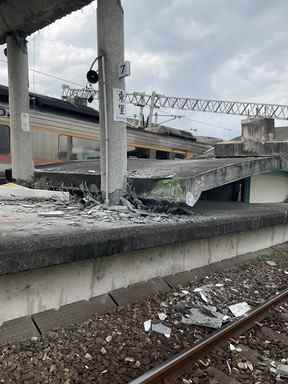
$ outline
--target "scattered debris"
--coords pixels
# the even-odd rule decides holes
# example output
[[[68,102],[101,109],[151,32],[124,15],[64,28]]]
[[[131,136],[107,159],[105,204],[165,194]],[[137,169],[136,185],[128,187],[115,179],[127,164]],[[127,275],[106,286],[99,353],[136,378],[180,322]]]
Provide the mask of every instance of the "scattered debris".
[[[103,355],[108,353],[107,352],[107,351],[103,346],[100,351]]]
[[[277,375],[280,375],[280,377],[287,378],[288,378],[288,365],[282,364],[278,364],[280,365],[277,365],[276,371]]]
[[[112,336],[110,335],[106,337],[105,340],[108,344],[109,343],[112,341]]]
[[[230,342],[229,347],[230,351],[233,352],[240,352],[238,353],[242,352],[242,349],[239,347],[238,346],[236,347],[232,344]]]
[[[90,360],[94,359],[92,357],[89,353],[86,353],[84,357],[86,358],[84,359]]]
[[[170,338],[171,334],[172,331],[170,327],[168,327],[161,323],[155,323],[157,324],[152,324],[151,330],[155,332],[163,335],[167,338]]]
[[[276,267],[277,266],[276,262],[269,260],[268,261],[267,259],[266,264],[272,267]]]
[[[165,321],[167,318],[167,317],[166,313],[158,313],[159,320],[161,321]]]
[[[187,312],[187,308],[186,303],[185,303],[181,301],[182,302],[178,302],[175,306],[175,309],[177,313],[181,313],[183,314]]]
[[[247,302],[242,302],[240,303],[239,303],[229,306],[229,309],[234,316],[236,317],[240,317],[244,315],[251,310],[251,308]]]
[[[134,368],[140,368],[141,364],[142,363],[138,360],[136,361],[134,366],[136,367]]]
[[[201,299],[207,304],[211,301],[210,294],[210,290],[211,292],[212,286],[210,285],[206,285],[195,289],[194,290],[193,292],[198,293]]]
[[[1,185],[0,190],[0,201],[11,201],[19,200],[17,201],[30,200],[38,201],[53,200],[63,202],[69,202],[70,196],[68,192],[43,190],[39,189],[32,189],[19,185],[12,183],[8,183],[4,185]]]
[[[124,361],[130,363],[134,363],[135,361],[136,360],[132,357],[126,357]]]
[[[207,306],[196,308],[190,308],[188,312],[182,318],[181,323],[187,325],[191,325],[202,326],[214,329],[218,329],[222,327],[223,321],[223,314],[217,311],[217,307]]]
[[[149,332],[151,330],[152,322],[151,320],[148,320],[144,322],[144,328],[145,332]]]

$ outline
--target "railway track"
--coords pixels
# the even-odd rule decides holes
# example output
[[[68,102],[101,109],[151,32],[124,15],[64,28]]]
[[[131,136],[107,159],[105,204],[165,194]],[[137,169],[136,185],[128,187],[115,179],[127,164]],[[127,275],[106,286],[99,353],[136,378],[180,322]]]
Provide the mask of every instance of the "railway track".
[[[194,345],[189,349],[179,354],[157,367],[147,372],[136,379],[131,381],[130,384],[169,384],[182,383],[184,384],[200,382],[197,377],[197,381],[193,381],[193,373],[187,374],[187,368],[190,368],[200,360],[200,365],[204,366],[205,370],[204,376],[214,377],[214,381],[204,381],[208,383],[239,383],[239,381],[229,377],[226,373],[214,367],[212,368],[200,359],[212,353],[227,341],[244,334],[256,326],[262,326],[259,322],[267,318],[276,307],[288,301],[288,289],[271,298],[261,305],[247,314],[235,320],[211,335],[210,335]],[[266,337],[274,339],[281,344],[282,341],[287,347],[286,352],[288,349],[288,339],[287,335],[283,335],[281,341],[281,335],[266,327],[263,327]],[[253,364],[249,362],[248,364],[242,363],[238,364],[240,368],[253,370]],[[235,347],[230,343],[230,351],[243,352],[243,348],[239,347]],[[258,351],[250,352],[250,356],[253,355],[254,364],[257,361]],[[276,373],[276,363],[272,362],[270,371]],[[233,373],[231,367],[227,361],[227,369],[229,374]],[[280,382],[288,382],[288,371],[287,378],[283,381],[279,375],[277,378]],[[288,322],[288,309],[287,307],[286,319]],[[245,348],[244,355],[247,354],[247,348]],[[265,340],[268,344],[272,342]],[[186,373],[188,378],[184,378]],[[273,382],[268,380],[267,383]],[[259,381],[257,384],[263,383]],[[286,362],[288,363],[288,357]]]

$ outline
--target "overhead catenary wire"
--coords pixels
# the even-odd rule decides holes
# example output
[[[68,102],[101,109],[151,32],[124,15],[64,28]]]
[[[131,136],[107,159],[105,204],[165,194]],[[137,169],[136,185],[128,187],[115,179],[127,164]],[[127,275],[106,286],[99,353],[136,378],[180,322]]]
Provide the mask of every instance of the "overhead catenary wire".
[[[47,77],[49,77],[62,82],[78,86],[83,87],[83,84],[82,84],[69,80],[53,75],[49,73],[38,70],[34,68],[29,68],[29,71],[40,74],[41,75]],[[0,59],[0,62],[5,63],[6,65],[8,64],[7,60]]]

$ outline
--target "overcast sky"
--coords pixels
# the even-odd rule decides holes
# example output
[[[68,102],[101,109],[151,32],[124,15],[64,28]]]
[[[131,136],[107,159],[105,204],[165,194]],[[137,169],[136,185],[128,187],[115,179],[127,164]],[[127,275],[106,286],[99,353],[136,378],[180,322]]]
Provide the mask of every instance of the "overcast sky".
[[[287,15],[288,11],[288,0],[283,0],[122,0],[125,11],[126,47],[126,58],[132,61],[132,76],[127,82],[127,90],[153,91],[169,95],[185,96],[279,103],[288,104],[288,43]],[[85,75],[90,64],[96,54],[96,10],[97,2],[93,2],[88,6],[60,20],[29,38],[30,67],[66,80],[81,84],[85,84]],[[240,119],[236,117],[195,113],[189,113],[186,118],[169,124],[187,129],[198,129],[198,134],[229,138],[239,134]],[[30,89],[40,93],[60,97],[62,81],[30,71]],[[5,58],[1,48],[0,61],[0,82],[7,84],[7,66],[2,62]],[[174,111],[178,116],[182,112]],[[171,111],[161,111],[169,114]]]

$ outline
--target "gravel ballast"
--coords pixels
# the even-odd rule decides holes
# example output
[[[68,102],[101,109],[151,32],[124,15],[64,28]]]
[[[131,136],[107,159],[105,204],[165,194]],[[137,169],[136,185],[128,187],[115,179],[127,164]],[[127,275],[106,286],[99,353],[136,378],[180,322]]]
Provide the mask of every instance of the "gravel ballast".
[[[186,310],[192,305],[196,306],[211,305],[229,318],[233,317],[227,306],[241,302],[246,302],[252,307],[259,305],[270,297],[287,288],[288,268],[288,252],[276,248],[273,252],[269,251],[257,260],[218,272],[212,272],[201,278],[194,277],[190,284],[175,288],[168,292],[135,304],[117,308],[114,312],[100,316],[96,314],[89,320],[72,328],[55,330],[38,338],[33,338],[27,342],[0,348],[0,383],[22,383],[27,384],[50,383],[57,384],[88,383],[115,384],[126,383],[197,342],[212,332],[210,328],[183,324],[182,320]],[[227,359],[233,376],[237,377],[239,382],[245,383],[276,382],[276,376],[272,371],[269,375],[258,373],[255,377],[255,370],[239,369],[239,359],[232,355],[226,344],[225,352],[213,353],[213,362],[218,367],[222,365],[228,374]],[[282,360],[288,357],[286,352],[288,348],[277,342],[269,342],[268,338],[263,338],[260,328],[251,330],[247,336],[234,341],[235,345],[242,344],[261,351],[272,359]],[[279,311],[273,314],[274,320],[263,324],[288,338],[287,325],[282,317],[288,314],[288,306],[282,306]],[[161,322],[172,330],[169,338],[153,331],[145,332],[144,322],[150,320],[154,323],[160,323],[159,317],[163,318],[164,313],[167,317]],[[201,363],[197,367],[200,377],[183,376],[178,383],[210,383],[207,373]]]

